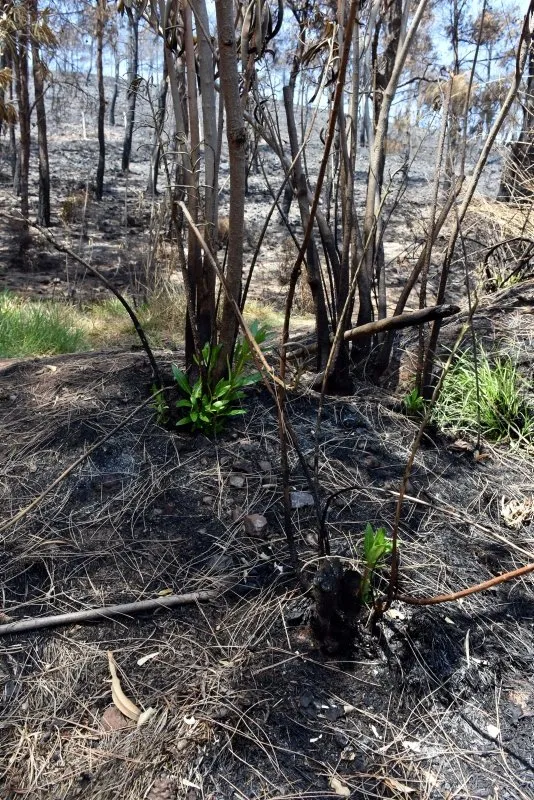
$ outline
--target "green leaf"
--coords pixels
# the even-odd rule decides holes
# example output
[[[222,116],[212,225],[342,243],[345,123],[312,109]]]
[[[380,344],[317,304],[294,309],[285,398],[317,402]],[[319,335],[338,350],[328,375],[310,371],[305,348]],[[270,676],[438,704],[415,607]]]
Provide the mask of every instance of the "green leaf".
[[[189,395],[191,394],[191,388],[187,377],[183,371],[179,369],[176,365],[172,365],[173,376],[176,382],[180,388],[185,393]]]
[[[242,415],[246,414],[246,410],[242,409],[233,409],[226,412],[225,411],[225,416],[229,417],[234,416]]]
[[[187,408],[191,407],[191,403],[190,399],[182,399],[176,402],[176,407],[179,408]]]
[[[196,422],[198,419],[199,415],[198,411],[194,410],[192,410],[189,416],[190,416],[192,422]]]
[[[190,419],[189,415],[187,416],[182,418],[176,422],[176,426],[181,426],[186,425],[191,423],[191,419]]]

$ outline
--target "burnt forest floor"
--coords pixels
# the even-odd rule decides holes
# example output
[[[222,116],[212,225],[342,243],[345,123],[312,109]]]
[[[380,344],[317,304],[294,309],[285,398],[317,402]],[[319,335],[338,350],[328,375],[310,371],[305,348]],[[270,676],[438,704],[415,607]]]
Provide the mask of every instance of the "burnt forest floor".
[[[220,590],[220,599],[143,614],[0,637],[0,795],[5,799],[235,800],[335,797],[376,798],[530,800],[534,795],[534,593],[531,575],[455,603],[420,610],[395,603],[381,625],[382,638],[373,638],[364,625],[352,650],[341,656],[324,653],[309,627],[310,598],[304,596],[291,570],[283,529],[282,488],[276,414],[267,391],[254,389],[246,400],[247,413],[213,441],[162,428],[148,404],[151,376],[143,354],[116,344],[113,350],[0,362],[0,552],[3,622],[204,590]],[[401,586],[406,593],[429,595],[463,588],[534,560],[534,469],[531,455],[516,448],[484,444],[484,458],[477,460],[474,441],[433,431],[419,450],[403,507],[400,532]],[[157,262],[163,283],[174,280],[176,266],[166,249],[150,249],[163,220],[158,203],[145,195],[151,131],[139,124],[130,174],[119,172],[122,130],[109,128],[105,199],[97,205],[89,189],[96,165],[95,110],[83,92],[57,84],[50,147],[53,176],[53,233],[140,302]],[[342,487],[353,487],[334,501],[327,522],[333,553],[358,565],[365,524],[391,529],[400,482],[418,426],[400,411],[399,395],[358,382],[352,397],[327,399],[319,440],[321,500]],[[18,201],[11,193],[7,160],[0,161],[0,199],[11,218],[0,218],[0,268],[3,287],[28,299],[50,298],[79,307],[105,296],[89,274],[14,223]],[[393,301],[424,237],[433,168],[433,145],[423,143],[405,188],[397,184],[400,159],[392,155],[388,175],[405,200],[393,215],[386,250]],[[534,282],[528,280],[481,301],[474,327],[489,349],[513,349],[532,387]],[[262,249],[251,291],[256,311],[283,308],[287,232],[275,221]],[[493,235],[514,235],[514,209],[498,220],[493,205],[480,196],[466,222],[465,245],[472,260]],[[306,458],[313,459],[317,395],[302,386],[290,395],[289,414]],[[139,729],[113,712],[108,652],[113,652],[125,694],[151,717]],[[317,553],[317,524],[312,507],[293,510],[300,559],[312,569]],[[248,260],[270,203],[260,176],[254,176],[247,206]],[[449,300],[464,310],[444,327],[443,343],[451,346],[465,317],[464,262],[454,263]],[[170,378],[170,364],[182,361],[177,334],[153,336],[159,362]],[[106,434],[107,438],[17,523],[8,522]],[[244,518],[249,513],[265,514],[269,528],[260,538],[245,535]],[[446,234],[438,242],[429,280],[429,303],[434,295]],[[291,490],[308,489],[296,455],[291,452]],[[417,333],[402,335],[402,352],[413,355]],[[484,186],[492,187],[500,169],[498,160],[488,166]],[[80,137],[82,109],[86,115],[88,139]],[[274,158],[264,153],[273,176],[280,174]],[[365,182],[364,155],[358,169],[360,184]]]

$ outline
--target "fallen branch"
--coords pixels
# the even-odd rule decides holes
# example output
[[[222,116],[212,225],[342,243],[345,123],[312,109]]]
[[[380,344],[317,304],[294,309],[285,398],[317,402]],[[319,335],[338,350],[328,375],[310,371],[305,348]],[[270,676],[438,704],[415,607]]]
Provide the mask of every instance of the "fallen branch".
[[[367,323],[345,331],[343,337],[345,341],[352,341],[359,338],[391,330],[398,330],[422,324],[427,322],[452,316],[460,311],[460,307],[450,304],[444,304],[437,306],[429,307],[412,312],[406,312],[402,314]],[[288,358],[298,358],[314,353],[317,349],[317,343],[312,343],[307,346],[300,346],[292,350],[288,350]],[[292,343],[287,343],[288,349]]]
[[[481,592],[506,581],[516,578],[534,571],[534,562],[514,570],[504,573],[489,580],[453,593],[440,595],[427,598],[418,598],[407,595],[396,595],[394,599],[411,605],[431,605],[454,601],[470,595]]]
[[[224,590],[207,590],[177,595],[172,595],[156,599],[92,608],[76,612],[69,612],[62,614],[27,619],[0,625],[0,636],[37,630],[124,615],[131,615],[179,605],[190,605],[215,599],[221,596]]]

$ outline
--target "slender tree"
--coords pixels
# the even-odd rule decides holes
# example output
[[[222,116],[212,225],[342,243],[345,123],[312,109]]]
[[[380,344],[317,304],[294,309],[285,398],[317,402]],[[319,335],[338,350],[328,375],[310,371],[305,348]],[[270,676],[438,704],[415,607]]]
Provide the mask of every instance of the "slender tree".
[[[126,6],[126,12],[128,20],[128,82],[127,99],[128,105],[126,119],[126,124],[122,156],[122,171],[128,171],[130,164],[136,108],[138,81],[139,39],[139,29],[140,13],[136,5],[130,4]]]
[[[96,29],[96,42],[97,48],[96,61],[98,92],[98,132],[99,154],[96,177],[96,199],[101,201],[103,194],[103,186],[105,166],[105,131],[104,127],[105,115],[105,93],[103,69],[103,49],[104,31],[106,18],[107,0],[97,0]]]
[[[29,10],[31,29],[31,45],[37,127],[39,162],[39,188],[38,223],[47,228],[50,224],[50,176],[45,99],[45,78],[46,68],[41,58],[41,40],[44,39],[46,44],[50,45],[56,39],[52,37],[49,25],[39,24],[39,17],[38,0],[27,0]]]

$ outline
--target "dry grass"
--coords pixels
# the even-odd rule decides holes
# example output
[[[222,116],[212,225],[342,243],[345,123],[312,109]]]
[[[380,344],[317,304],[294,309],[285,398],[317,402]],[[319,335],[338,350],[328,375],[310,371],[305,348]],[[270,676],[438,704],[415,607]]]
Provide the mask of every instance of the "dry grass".
[[[494,708],[484,705],[482,691],[461,697],[463,664],[444,682],[430,658],[432,646],[420,638],[411,608],[396,608],[384,630],[392,648],[400,635],[410,644],[412,656],[388,664],[378,644],[364,639],[350,660],[325,659],[318,654],[304,624],[291,628],[286,615],[303,598],[293,585],[277,587],[268,581],[249,594],[227,597],[221,602],[141,618],[60,629],[51,633],[0,640],[0,666],[7,685],[0,737],[0,784],[33,800],[85,797],[95,800],[153,798],[157,784],[165,781],[177,797],[258,797],[266,800],[334,796],[333,777],[363,798],[412,796],[432,800],[448,791],[467,799],[481,796],[472,777],[498,788],[498,797],[528,798],[521,776],[513,770],[504,737],[490,745],[476,729],[499,723],[503,698],[496,690]],[[73,610],[100,603],[157,596],[157,591],[206,589],[231,576],[237,583],[270,565],[286,563],[275,418],[263,405],[251,409],[238,433],[188,450],[186,440],[156,427],[148,409],[84,465],[16,529],[4,535],[6,612],[16,616]],[[534,483],[522,460],[498,448],[490,451],[496,469],[455,461],[456,479],[452,484],[446,454],[432,446],[419,453],[401,524],[402,579],[404,591],[425,594],[458,588],[458,581],[481,576],[478,555],[501,547],[501,560],[518,564],[534,557],[532,533],[525,525],[511,534],[501,519],[501,496],[532,494]],[[3,461],[1,490],[5,518],[30,499],[96,435],[111,430],[140,395],[145,374],[142,355],[99,357],[87,354],[18,376],[18,401],[7,408],[0,425]],[[364,522],[388,525],[393,515],[399,476],[411,447],[416,426],[388,407],[386,396],[363,387],[355,397],[327,403],[320,443],[321,484],[325,494],[345,486],[349,489],[332,508],[328,522],[333,552],[359,563]],[[478,659],[476,632],[497,643],[510,660],[527,658],[532,637],[520,623],[494,614],[483,597],[473,597],[435,617],[434,631],[450,617],[450,631],[471,631],[471,659]],[[111,700],[106,651],[113,650],[125,692],[139,707],[156,709],[146,727],[105,732],[101,719]],[[292,397],[289,408],[307,457],[312,453],[314,398]],[[228,482],[236,457],[260,453],[271,461],[271,474],[249,470],[243,490],[234,491]],[[313,560],[314,516],[298,510],[293,517],[302,559]],[[269,514],[271,535],[268,541],[245,538],[241,519],[249,510]],[[292,452],[292,487],[306,488]],[[493,666],[481,664],[478,672],[495,689]],[[531,582],[525,579],[518,588],[531,595]],[[192,497],[202,499],[198,509],[187,506]],[[451,563],[451,537],[459,563]],[[302,706],[306,693],[314,698],[310,706]],[[25,587],[14,603],[15,586]],[[158,653],[141,666],[139,658]]]

